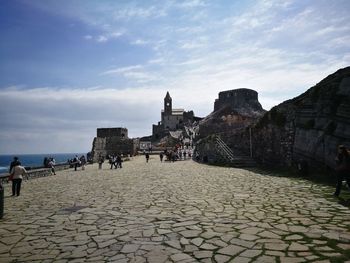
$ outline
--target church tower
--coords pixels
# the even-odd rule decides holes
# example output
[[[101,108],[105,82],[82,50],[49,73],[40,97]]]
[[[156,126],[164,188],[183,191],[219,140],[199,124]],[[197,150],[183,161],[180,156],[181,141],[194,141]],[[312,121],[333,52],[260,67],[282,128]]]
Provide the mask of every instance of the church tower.
[[[171,99],[170,95],[168,91],[164,99],[164,114],[167,115],[172,115],[172,97]]]

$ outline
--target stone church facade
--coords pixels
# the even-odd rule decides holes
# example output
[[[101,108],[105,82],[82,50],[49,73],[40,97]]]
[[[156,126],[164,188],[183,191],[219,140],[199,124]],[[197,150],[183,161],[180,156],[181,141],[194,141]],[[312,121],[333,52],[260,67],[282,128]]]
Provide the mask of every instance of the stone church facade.
[[[172,109],[172,99],[168,91],[164,99],[164,108],[161,112],[161,121],[157,125],[153,125],[152,130],[152,138],[156,140],[161,138],[167,135],[171,131],[180,130],[184,128],[184,125],[189,124],[202,118],[195,117],[193,111],[186,111],[183,109]]]

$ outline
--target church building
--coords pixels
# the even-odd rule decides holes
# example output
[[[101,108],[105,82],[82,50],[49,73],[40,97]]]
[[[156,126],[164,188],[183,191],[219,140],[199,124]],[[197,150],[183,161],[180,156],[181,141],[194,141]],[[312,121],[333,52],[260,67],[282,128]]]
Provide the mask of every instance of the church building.
[[[153,139],[159,139],[167,135],[171,131],[180,130],[184,128],[184,125],[192,123],[200,118],[195,117],[193,111],[189,111],[187,112],[183,109],[172,109],[172,99],[170,96],[169,92],[167,92],[164,101],[164,108],[161,112],[161,121],[157,125],[153,125],[152,134]]]

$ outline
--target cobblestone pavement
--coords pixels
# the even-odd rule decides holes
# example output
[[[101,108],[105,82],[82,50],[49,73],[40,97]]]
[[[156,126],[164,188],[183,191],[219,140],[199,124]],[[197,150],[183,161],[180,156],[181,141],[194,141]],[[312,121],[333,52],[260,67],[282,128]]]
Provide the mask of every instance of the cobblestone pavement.
[[[160,163],[156,156],[152,156],[148,164],[142,156],[125,163],[123,169],[110,170],[106,163],[102,170],[98,170],[96,165],[90,166],[84,171],[61,170],[57,175],[32,180],[24,182],[21,197],[10,197],[10,187],[6,186],[5,210],[6,214],[0,222],[0,262],[186,262],[346,262],[350,256],[350,210],[334,201],[325,198],[323,193],[331,193],[333,189],[300,180],[269,176],[239,169],[206,166],[190,161],[171,163]]]

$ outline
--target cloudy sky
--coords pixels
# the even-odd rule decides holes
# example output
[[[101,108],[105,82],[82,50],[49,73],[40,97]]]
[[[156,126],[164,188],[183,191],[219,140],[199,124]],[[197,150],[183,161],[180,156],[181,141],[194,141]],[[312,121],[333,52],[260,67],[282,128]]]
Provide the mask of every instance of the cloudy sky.
[[[21,153],[50,153],[85,152],[90,150],[97,127],[128,127],[130,137],[150,135],[152,124],[159,121],[165,93],[169,91],[173,99],[173,107],[183,108],[194,111],[197,116],[205,116],[213,110],[214,101],[220,91],[238,88],[250,88],[258,91],[261,104],[267,110],[285,100],[297,96],[336,70],[350,65],[350,0],[226,0],[210,1],[203,0],[113,1],[81,0],[1,0],[0,5],[0,154]]]

